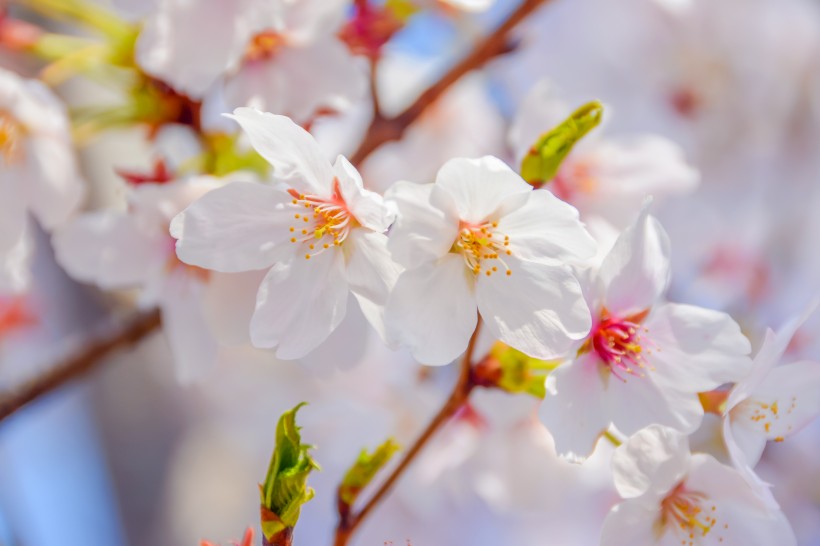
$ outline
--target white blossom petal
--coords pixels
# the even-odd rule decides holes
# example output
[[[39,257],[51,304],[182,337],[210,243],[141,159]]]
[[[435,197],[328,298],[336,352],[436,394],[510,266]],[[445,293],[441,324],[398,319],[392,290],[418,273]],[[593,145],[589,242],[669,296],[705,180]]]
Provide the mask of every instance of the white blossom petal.
[[[654,367],[653,378],[658,382],[678,390],[695,393],[708,391],[728,382],[734,382],[747,375],[751,367],[751,361],[747,356],[751,349],[749,342],[733,319],[725,313],[682,304],[667,303],[655,308],[644,324],[648,331],[646,335],[656,347],[648,346],[652,353],[648,359]]]
[[[372,232],[364,229],[354,229],[346,240],[343,248],[346,259],[346,277],[351,290],[356,297],[364,315],[384,340],[388,340],[384,314],[389,295],[395,285],[401,269],[391,258],[387,248],[387,238],[384,234]]]
[[[235,182],[209,192],[186,208],[172,220],[170,234],[177,239],[176,250],[180,260],[193,265],[222,272],[237,272],[261,269],[271,266],[276,260],[292,254],[294,250],[289,242],[292,235],[289,229],[293,222],[293,208],[288,208],[293,198],[285,192],[266,185],[249,182]]]
[[[177,90],[194,98],[201,98],[219,77],[237,66],[253,34],[252,5],[254,0],[163,0],[153,16],[146,19],[136,45],[136,61],[147,73],[169,83]]]
[[[396,261],[406,267],[415,267],[421,263],[436,260],[445,255],[451,248],[458,235],[458,218],[452,200],[445,195],[445,199],[434,202],[433,188],[435,184],[419,184],[401,181],[394,184],[386,193],[385,199],[396,207],[398,212],[396,220],[392,227],[387,247]]]
[[[344,156],[339,155],[337,159],[334,168],[342,196],[348,209],[360,224],[369,229],[381,233],[386,232],[395,218],[395,214],[386,204],[381,195],[365,189],[360,175],[353,165]]]
[[[509,248],[516,257],[525,260],[554,263],[558,260],[584,260],[594,256],[596,249],[596,243],[585,229],[579,219],[577,210],[554,196],[546,190],[536,190],[528,193],[526,202],[520,207],[498,218],[497,232],[509,237]]]
[[[648,493],[655,498],[661,498],[683,479],[689,468],[690,454],[687,436],[673,429],[658,425],[651,425],[634,434],[623,444],[615,450],[612,461],[613,477],[616,489],[623,498],[634,498]]]
[[[453,199],[460,219],[465,222],[477,224],[486,220],[506,198],[516,194],[524,194],[533,190],[527,183],[500,159],[490,156],[486,156],[479,159],[468,159],[460,158],[452,159],[442,166],[436,177],[435,190],[447,192]]]
[[[480,312],[489,330],[503,342],[535,358],[549,359],[563,356],[574,342],[583,338],[589,333],[591,326],[591,317],[579,283],[568,267],[519,260],[514,256],[504,256],[504,262],[512,274],[506,275],[502,267],[492,275],[478,274],[476,281],[476,298]]]
[[[599,368],[593,357],[586,354],[573,362],[561,365],[547,376],[547,394],[539,410],[540,419],[548,429],[554,440],[557,453],[574,461],[581,461],[591,454],[599,437],[608,428],[609,420],[603,402],[604,386]]]
[[[416,359],[427,365],[441,365],[451,363],[465,350],[477,324],[477,315],[472,274],[466,270],[462,257],[449,253],[437,262],[423,264],[416,268],[404,271],[400,276],[390,297],[385,314],[390,338],[408,346]]]
[[[161,276],[171,260],[175,260],[173,252],[173,240],[158,227],[151,228],[141,225],[135,217],[114,211],[99,211],[82,215],[65,225],[54,233],[52,240],[58,262],[74,279],[95,284],[105,289],[119,289],[143,285]]]
[[[254,149],[273,166],[272,179],[288,185],[301,193],[326,198],[332,197],[334,173],[330,162],[311,134],[297,125],[287,117],[259,111],[252,108],[237,108],[230,117],[238,122],[247,134]]]
[[[170,275],[165,284],[160,304],[163,320],[163,325],[174,359],[177,378],[181,384],[189,384],[204,377],[216,364],[218,349],[217,343],[209,329],[203,313],[202,300],[204,285],[184,274]]]
[[[348,294],[348,285],[344,275],[344,255],[337,248],[318,253],[307,260],[301,256],[297,256],[288,261],[276,263],[267,274],[261,285],[257,296],[256,309],[251,321],[251,338],[253,345],[262,348],[277,347],[276,356],[283,359],[295,359],[306,355],[324,341],[345,317]]]
[[[619,237],[614,246],[601,265],[598,276],[603,292],[604,305],[612,314],[627,315],[640,312],[652,307],[657,300],[665,293],[670,277],[670,245],[667,234],[656,220],[648,214],[648,206],[645,206],[633,225],[627,228]]]

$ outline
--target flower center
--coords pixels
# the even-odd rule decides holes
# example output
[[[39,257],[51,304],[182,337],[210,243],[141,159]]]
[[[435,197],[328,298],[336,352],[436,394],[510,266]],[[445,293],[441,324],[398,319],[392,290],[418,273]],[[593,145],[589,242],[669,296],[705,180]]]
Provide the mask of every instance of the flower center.
[[[0,152],[6,164],[9,165],[14,163],[21,158],[22,152],[21,144],[24,131],[23,127],[17,120],[7,113],[0,111]]]
[[[455,241],[451,251],[462,254],[468,268],[476,275],[484,271],[486,275],[490,276],[498,271],[498,263],[504,268],[508,276],[512,274],[511,270],[503,260],[502,255],[511,255],[509,236],[497,232],[498,222],[489,222],[478,225],[473,225],[462,222],[458,237]]]
[[[649,309],[627,317],[621,318],[612,316],[604,309],[600,320],[579,352],[581,354],[593,349],[605,366],[617,377],[623,381],[627,380],[624,374],[635,375],[645,377],[644,370],[649,369],[644,354],[651,354],[651,350],[644,348],[651,343],[643,335],[649,330],[640,325],[648,314]]]
[[[295,223],[289,229],[293,235],[290,239],[291,243],[307,246],[305,259],[309,259],[334,246],[341,246],[357,223],[347,206],[342,196],[338,179],[334,179],[333,194],[329,199],[311,195],[300,194],[292,189],[288,190],[293,197],[291,205],[303,211],[294,214]]]
[[[770,434],[773,425],[783,417],[787,416],[794,412],[797,406],[798,398],[793,395],[786,400],[763,401],[750,398],[744,400],[731,410],[730,417],[733,421],[741,417],[743,417],[760,426],[765,434]],[[788,425],[785,434],[791,433],[793,429],[793,425]],[[781,442],[784,440],[784,436],[777,436],[774,441]]]
[[[595,166],[589,161],[568,161],[565,165],[561,167],[552,181],[547,187],[552,193],[561,199],[570,202],[580,194],[591,194],[596,192],[598,185],[598,181],[594,173]]]
[[[717,505],[712,505],[705,510],[704,505],[708,497],[703,493],[687,490],[683,483],[679,483],[661,502],[661,514],[657,531],[659,538],[669,527],[685,534],[689,540],[683,539],[681,544],[687,546],[693,546],[700,543],[700,539],[704,538],[717,526]],[[717,537],[717,542],[723,542],[722,537]],[[728,528],[728,524],[724,524],[723,529]]]
[[[257,34],[251,39],[246,48],[245,53],[245,60],[249,62],[268,60],[274,56],[282,47],[286,45],[286,38],[281,34],[272,30],[267,30]]]

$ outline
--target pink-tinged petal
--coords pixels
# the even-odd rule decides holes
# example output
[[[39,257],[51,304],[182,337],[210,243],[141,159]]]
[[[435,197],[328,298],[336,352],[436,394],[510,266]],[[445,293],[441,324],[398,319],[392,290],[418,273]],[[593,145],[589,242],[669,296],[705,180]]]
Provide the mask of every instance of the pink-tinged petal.
[[[805,361],[778,366],[771,370],[748,398],[732,409],[730,414],[733,424],[745,419],[747,426],[752,426],[767,439],[781,441],[786,437],[799,431],[820,414],[820,363]]]
[[[210,331],[203,312],[202,301],[204,285],[199,281],[184,274],[178,273],[170,276],[164,286],[160,304],[163,320],[163,326],[174,358],[176,375],[180,383],[188,384],[203,378],[215,365],[219,346]]]
[[[787,345],[791,338],[779,337],[772,329],[767,329],[762,343],[753,361],[750,373],[735,384],[726,402],[726,413],[730,412],[733,408],[750,396],[757,387],[777,364],[785,351]]]
[[[583,461],[591,454],[600,435],[607,429],[610,422],[603,404],[604,384],[596,360],[587,354],[572,362],[562,365],[549,374],[547,380],[547,394],[539,410],[540,419],[545,425],[554,439],[556,452],[562,456],[577,462]]]
[[[327,198],[332,197],[334,173],[330,162],[311,134],[297,125],[287,117],[259,111],[252,108],[237,108],[230,117],[238,122],[249,138],[253,148],[273,166],[272,179],[288,185],[303,194]]]
[[[268,270],[257,270],[239,273],[224,273],[212,272],[202,297],[203,313],[214,336],[221,345],[231,345],[250,344],[250,321],[255,310],[256,298],[259,288]]]
[[[670,244],[666,233],[654,217],[648,215],[648,203],[634,223],[621,234],[601,265],[598,276],[603,292],[604,305],[612,314],[627,315],[650,309],[666,291],[670,276]]]
[[[721,464],[710,455],[697,454],[692,457],[691,467],[685,483],[687,490],[699,492],[706,497],[703,502],[704,509],[715,521],[708,535],[716,543],[747,545],[781,545],[790,546],[797,543],[790,526],[780,510],[770,504],[760,494],[737,470]]]
[[[503,263],[499,263],[495,272],[488,270],[476,276],[476,298],[479,310],[489,330],[505,343],[535,358],[549,359],[563,356],[575,342],[583,338],[589,333],[591,326],[590,312],[584,299],[579,282],[568,267],[519,260],[514,256],[504,256]],[[468,275],[474,274],[464,269]],[[506,274],[505,267],[510,273]]]
[[[177,90],[194,98],[201,98],[216,80],[237,66],[253,33],[253,22],[250,8],[255,0],[163,0],[154,15],[146,20],[136,44],[136,61],[147,73],[168,83]]]
[[[436,262],[426,263],[416,268],[404,271],[400,276],[390,296],[385,314],[389,338],[408,346],[416,359],[427,365],[442,365],[453,362],[466,348],[478,321],[472,275],[467,271],[461,256],[448,254]]]
[[[737,418],[730,416],[724,420],[724,439],[731,458],[736,467],[742,469],[745,465],[753,469],[761,458],[767,442],[765,431],[754,422],[750,421],[743,410],[737,412]]]
[[[661,516],[660,506],[655,503],[645,501],[641,499],[635,499],[620,503],[611,510],[604,521],[601,538],[601,546],[640,546],[666,545],[662,537],[657,534],[656,526]],[[674,546],[680,546],[679,540]]]
[[[172,239],[157,227],[140,226],[136,218],[114,211],[99,211],[83,215],[70,222],[55,232],[52,239],[57,261],[69,275],[80,281],[95,284],[105,289],[128,288],[146,284],[166,273],[165,269],[174,257]]]
[[[654,424],[664,425],[686,433],[693,433],[701,423],[704,413],[696,393],[681,391],[654,383],[650,372],[643,377],[627,375],[622,380],[612,375],[606,393],[606,406],[613,423],[623,434],[630,435],[647,426]]]
[[[344,157],[340,155],[337,159],[334,168],[339,185],[340,192],[349,211],[361,225],[371,230],[381,233],[386,232],[395,218],[395,214],[387,205],[381,195],[364,188],[362,179],[359,173],[351,163]]]
[[[576,152],[566,163],[562,172],[569,173],[567,182],[570,199],[585,215],[596,215],[605,218],[619,227],[627,226],[641,207],[643,200],[650,195],[659,200],[668,195],[686,193],[695,189],[699,181],[699,173],[685,161],[683,150],[676,144],[659,136],[639,136],[624,139],[596,141]]]
[[[753,469],[761,457],[766,444],[766,439],[756,430],[746,427],[742,422],[735,426],[729,418],[724,418],[722,425],[723,438],[731,461],[735,469],[739,471],[749,485],[762,500],[766,506],[772,509],[778,509],[779,505],[771,492],[771,485],[763,481],[758,475],[754,473]]]
[[[364,69],[341,42],[334,37],[328,36],[306,46],[284,47],[269,59],[246,63],[225,85],[224,96],[230,106],[252,106],[261,110],[284,113],[299,123],[306,123],[320,110],[344,111],[361,98],[366,90],[366,79]]]
[[[450,160],[441,167],[436,178],[436,188],[449,194],[452,198],[460,219],[468,223],[480,223],[488,219],[505,199],[516,194],[524,194],[533,190],[522,178],[499,159],[491,156],[486,156],[479,159],[468,159],[458,158]]]
[[[595,254],[597,245],[579,220],[578,212],[575,208],[560,200],[545,190],[536,190],[528,193],[526,203],[498,219],[497,233],[509,237],[509,249],[519,259],[533,261],[544,261],[550,263],[567,260],[586,260]]]
[[[294,224],[294,209],[290,207],[293,197],[285,192],[267,185],[249,182],[234,182],[206,194],[177,215],[171,223],[170,234],[177,239],[176,250],[179,259],[186,263],[221,272],[237,272],[261,269],[271,266],[276,260],[293,254],[294,249],[289,242],[294,234],[289,230]]]
[[[751,395],[764,380],[769,373],[779,364],[789,345],[795,333],[815,311],[820,303],[820,298],[816,297],[810,301],[801,314],[788,321],[775,334],[771,329],[767,329],[763,342],[754,359],[752,372],[735,385],[727,401],[726,410],[730,411],[736,405]]]
[[[747,375],[751,367],[751,361],[748,357],[751,348],[748,340],[742,333],[737,323],[728,314],[689,305],[666,303],[655,308],[644,324],[647,330],[646,336],[652,343],[645,348],[652,353],[646,358],[654,368],[652,375],[656,382],[683,392],[706,392],[728,382],[734,382]]]
[[[256,309],[251,321],[250,330],[253,345],[262,348],[277,347],[276,356],[283,359],[295,359],[304,356],[317,347],[335,330],[345,316],[348,294],[348,285],[344,273],[344,256],[340,250],[332,248],[306,259],[302,256],[296,256],[287,262],[280,262],[273,266],[261,284],[257,297]]]
[[[79,176],[73,150],[70,146],[67,135],[64,141],[49,136],[31,137],[26,150],[26,159],[27,168],[18,181],[26,194],[29,208],[42,226],[47,230],[51,230],[68,220],[72,214],[76,212],[85,197],[85,183]]]
[[[459,222],[456,211],[451,199],[446,195],[444,200],[440,202],[432,200],[434,184],[419,184],[401,181],[394,184],[387,192],[385,196],[386,201],[397,208],[397,216],[389,235],[388,247],[394,260],[406,267],[415,267],[422,263],[436,260],[448,253],[458,235]]]
[[[651,425],[634,434],[623,444],[614,451],[612,462],[614,485],[623,498],[634,498],[649,493],[651,497],[661,499],[679,483],[689,469],[690,455],[687,436],[673,429],[658,425]]]
[[[395,285],[401,270],[399,266],[392,259],[387,249],[387,236],[360,228],[353,230],[343,246],[346,260],[346,277],[351,290],[357,299],[364,315],[384,340],[388,340],[384,317],[385,309],[389,295]]]

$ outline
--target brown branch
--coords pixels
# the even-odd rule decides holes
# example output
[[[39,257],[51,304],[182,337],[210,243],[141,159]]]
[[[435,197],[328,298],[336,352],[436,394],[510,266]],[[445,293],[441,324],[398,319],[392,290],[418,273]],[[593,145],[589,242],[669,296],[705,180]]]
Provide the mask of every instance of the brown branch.
[[[492,59],[511,50],[510,33],[540,6],[550,0],[523,0],[519,6],[490,34],[474,47],[471,52],[418,97],[415,102],[402,112],[394,117],[386,118],[379,116],[374,117],[364,139],[357,150],[351,156],[351,162],[355,165],[359,165],[374,151],[384,143],[400,139],[409,126],[432,104],[463,76],[480,67]]]
[[[118,350],[132,346],[160,327],[161,319],[159,309],[138,314],[116,330],[89,343],[78,352],[57,365],[11,392],[0,394],[0,420],[5,419],[32,401],[55,390],[70,381],[90,372],[105,362],[105,357]]]
[[[461,362],[459,376],[453,390],[442,407],[403,457],[399,463],[365,505],[358,512],[341,515],[335,534],[334,546],[346,546],[352,535],[358,527],[370,513],[387,495],[400,477],[431,439],[466,403],[475,385],[472,381],[471,374],[473,355],[481,324],[480,318]]]

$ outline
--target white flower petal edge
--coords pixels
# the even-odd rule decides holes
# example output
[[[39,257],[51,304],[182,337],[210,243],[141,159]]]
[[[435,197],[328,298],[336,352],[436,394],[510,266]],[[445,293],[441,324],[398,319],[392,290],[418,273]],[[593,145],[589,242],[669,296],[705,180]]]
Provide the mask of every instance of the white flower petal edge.
[[[177,254],[183,262],[226,273],[268,269],[257,293],[255,310],[250,321],[250,340],[257,347],[276,348],[277,356],[286,359],[301,358],[317,347],[337,328],[345,314],[348,292],[353,293],[367,318],[383,338],[387,338],[384,316],[384,306],[400,270],[386,250],[386,232],[395,216],[381,196],[364,188],[360,175],[346,159],[339,156],[333,166],[311,135],[288,118],[247,108],[238,108],[231,117],[238,122],[248,135],[254,148],[273,165],[272,179],[275,185],[235,182],[200,199],[175,218],[170,231],[177,240]]]
[[[572,374],[567,371],[557,374],[543,402],[541,414],[547,423],[557,427],[552,431],[558,453],[577,461],[592,451],[598,437],[611,424],[624,434],[631,434],[653,423],[661,424],[689,433],[696,429],[704,414],[697,394],[743,377],[750,368],[750,345],[737,324],[726,314],[687,305],[664,303],[662,299],[669,277],[669,248],[667,236],[656,220],[650,216],[645,208],[630,227],[622,233],[598,270],[592,272],[586,281],[587,289],[586,298],[592,305],[593,325],[589,335],[578,345],[576,357],[560,367],[585,366],[594,370]],[[571,413],[565,409],[572,406],[570,399],[585,399],[584,393],[600,389],[600,397],[606,419],[603,423],[591,420],[585,408],[576,407]],[[577,379],[582,375],[599,386],[579,385]],[[556,425],[554,414],[558,412],[568,423]],[[566,377],[576,378],[565,386],[560,383]],[[588,425],[593,422],[600,426],[596,431]]]
[[[613,475],[617,489],[627,500],[614,507],[606,519],[602,533],[601,544],[605,546],[625,546],[633,544],[670,546],[681,544],[753,544],[761,546],[797,544],[792,530],[780,511],[768,506],[736,469],[722,465],[709,455],[700,454],[690,455],[687,437],[676,431],[656,424],[637,433],[615,451],[613,458]]]
[[[724,433],[732,460],[741,470],[746,466],[753,468],[759,460],[767,441],[781,441],[800,430],[820,414],[820,363],[805,361],[779,365],[795,332],[817,308],[819,300],[815,299],[800,316],[788,322],[777,334],[768,329],[763,343],[754,360],[753,369],[746,378],[735,385],[727,399],[724,417]]]
[[[594,243],[578,219],[576,211],[547,192],[536,192],[499,159],[490,156],[477,159],[452,159],[442,166],[433,185],[397,184],[387,195],[398,211],[398,218],[390,233],[388,247],[396,260],[407,268],[399,278],[396,291],[403,289],[400,296],[393,295],[388,303],[387,321],[395,323],[394,336],[410,346],[416,358],[426,364],[442,364],[452,360],[465,349],[470,336],[462,330],[467,321],[439,321],[442,331],[430,332],[429,323],[415,319],[427,313],[416,308],[430,302],[430,295],[449,291],[448,300],[467,317],[468,306],[476,306],[491,333],[517,349],[538,358],[552,358],[564,354],[573,343],[586,335],[592,322],[578,280],[566,264],[581,262],[595,252]],[[425,346],[423,339],[431,334],[440,342]],[[438,282],[449,282],[449,286],[432,286]],[[446,268],[446,272],[434,273],[436,267]],[[461,271],[457,270],[457,260],[461,260]],[[462,301],[452,301],[459,294]]]

